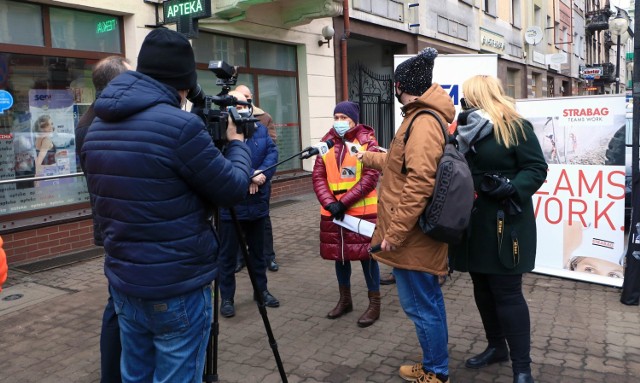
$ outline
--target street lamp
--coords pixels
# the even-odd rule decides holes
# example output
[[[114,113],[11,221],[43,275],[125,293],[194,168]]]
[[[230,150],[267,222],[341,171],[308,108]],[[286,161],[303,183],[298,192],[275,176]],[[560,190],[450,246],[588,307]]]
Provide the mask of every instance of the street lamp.
[[[617,9],[617,13],[615,17],[609,20],[609,27],[610,33],[612,38],[617,36],[616,65],[616,94],[620,93],[619,92],[620,82],[620,49],[621,43],[625,43],[629,36],[627,31],[629,24],[629,20],[623,14],[620,8],[616,7]],[[624,41],[621,40],[624,38]]]

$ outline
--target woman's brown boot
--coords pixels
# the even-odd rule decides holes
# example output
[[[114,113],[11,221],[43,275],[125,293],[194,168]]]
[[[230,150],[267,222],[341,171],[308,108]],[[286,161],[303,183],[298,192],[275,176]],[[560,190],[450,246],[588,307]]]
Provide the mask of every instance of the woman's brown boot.
[[[369,305],[366,311],[362,315],[357,322],[359,327],[367,327],[373,324],[380,316],[380,305],[381,301],[380,296],[380,292],[368,291]]]
[[[331,319],[335,319],[353,310],[352,300],[351,296],[350,287],[348,286],[339,286],[340,297],[336,307],[327,314],[327,318]]]

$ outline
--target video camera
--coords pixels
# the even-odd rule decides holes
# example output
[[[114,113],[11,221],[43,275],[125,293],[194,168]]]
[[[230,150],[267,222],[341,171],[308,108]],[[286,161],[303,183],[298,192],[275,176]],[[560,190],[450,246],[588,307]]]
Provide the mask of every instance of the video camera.
[[[223,61],[216,61],[214,60],[209,62],[208,69],[212,71],[217,77],[216,85],[222,86],[222,90],[218,95],[214,96],[206,95],[199,84],[188,92],[187,98],[193,105],[192,112],[200,116],[203,120],[207,130],[214,142],[218,143],[227,141],[226,132],[230,115],[237,128],[237,133],[244,134],[245,138],[250,138],[255,131],[255,123],[260,120],[250,117],[245,117],[241,116],[236,108],[237,105],[247,105],[252,112],[252,105],[248,102],[239,101],[234,97],[228,94],[230,87],[236,84],[237,80],[237,67],[231,66]],[[212,104],[218,105],[219,109],[213,109]]]

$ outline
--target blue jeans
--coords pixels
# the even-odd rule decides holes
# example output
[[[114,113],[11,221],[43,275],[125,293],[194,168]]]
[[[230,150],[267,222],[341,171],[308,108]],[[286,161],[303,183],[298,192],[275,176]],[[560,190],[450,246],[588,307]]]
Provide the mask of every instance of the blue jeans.
[[[166,299],[150,300],[138,298],[122,293],[111,287],[110,291],[112,296],[120,327],[122,348],[121,369],[123,383],[144,382],[162,383],[179,382],[202,383],[207,343],[209,338],[212,317],[211,286],[207,285],[186,294]]]
[[[393,273],[396,279],[396,284],[400,303],[408,317],[413,321],[416,328],[417,336],[423,352],[423,369],[437,374],[448,375],[448,333],[444,301],[437,276],[423,272],[394,268]]]
[[[221,221],[219,225],[219,233],[221,245],[218,257],[219,283],[220,295],[221,299],[233,299],[235,294],[236,287],[235,274],[235,269],[237,262],[237,255],[240,244],[233,221]],[[257,287],[260,292],[267,290],[267,278],[266,274],[267,264],[264,254],[264,231],[265,217],[250,221],[238,221],[241,227],[248,247],[249,254],[248,261],[254,273]]]
[[[360,261],[363,271],[368,290],[378,292],[380,289],[380,275],[378,262],[372,259]],[[340,286],[350,286],[351,266],[351,262],[347,261],[345,262],[339,261],[335,261],[335,269],[338,282]]]
[[[112,296],[109,296],[107,304],[104,309],[100,339],[101,369],[101,383],[121,383],[120,360],[121,354],[120,331],[118,323],[118,318],[115,312]]]

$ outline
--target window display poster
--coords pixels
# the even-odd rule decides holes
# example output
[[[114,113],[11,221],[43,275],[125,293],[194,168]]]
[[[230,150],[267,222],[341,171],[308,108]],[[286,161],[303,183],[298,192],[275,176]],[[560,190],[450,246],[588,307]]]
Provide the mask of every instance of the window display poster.
[[[546,182],[532,198],[536,217],[538,242],[535,272],[622,287],[625,249],[624,205],[625,201],[625,164],[615,164],[606,159],[612,157],[610,151],[624,148],[615,148],[612,139],[616,132],[625,128],[625,96],[590,96],[518,100],[516,104],[518,111],[533,125],[549,167]]]
[[[30,89],[29,94],[29,110],[31,117],[31,129],[35,163],[35,176],[48,176],[69,174],[76,169],[74,122],[74,96],[72,90]],[[46,184],[51,181],[41,181],[40,185]]]

